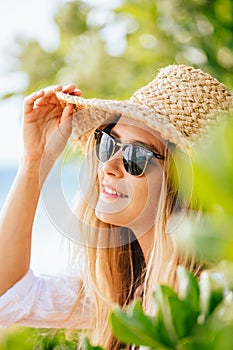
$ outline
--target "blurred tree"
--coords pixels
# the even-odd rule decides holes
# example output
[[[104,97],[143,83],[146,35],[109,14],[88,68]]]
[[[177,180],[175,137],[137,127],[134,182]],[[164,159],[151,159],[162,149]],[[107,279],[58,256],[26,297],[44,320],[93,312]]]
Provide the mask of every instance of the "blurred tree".
[[[167,34],[176,45],[176,54],[175,59],[177,62],[190,63],[198,66],[209,72],[231,88],[233,87],[232,81],[233,67],[233,4],[232,0],[193,0],[189,1],[181,0],[159,0],[158,4],[160,23],[160,27],[167,32]]]
[[[107,4],[91,5],[86,1],[72,0],[61,4],[58,8],[54,19],[60,31],[60,44],[53,52],[47,52],[35,41],[26,42],[18,39],[19,48],[14,69],[25,72],[29,78],[28,87],[22,92],[26,94],[41,87],[52,84],[74,82],[82,89],[85,97],[126,98],[137,88],[149,81],[155,74],[157,69],[168,64],[190,64],[208,71],[229,87],[233,88],[233,4],[232,0],[159,0],[124,0],[119,5]]]

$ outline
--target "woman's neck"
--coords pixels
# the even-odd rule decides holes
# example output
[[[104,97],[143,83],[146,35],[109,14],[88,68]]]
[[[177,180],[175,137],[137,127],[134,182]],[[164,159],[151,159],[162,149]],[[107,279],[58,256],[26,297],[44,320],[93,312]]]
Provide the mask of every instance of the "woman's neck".
[[[136,235],[141,248],[145,259],[146,265],[148,264],[151,252],[153,247],[154,237],[154,227],[145,233],[140,235]]]

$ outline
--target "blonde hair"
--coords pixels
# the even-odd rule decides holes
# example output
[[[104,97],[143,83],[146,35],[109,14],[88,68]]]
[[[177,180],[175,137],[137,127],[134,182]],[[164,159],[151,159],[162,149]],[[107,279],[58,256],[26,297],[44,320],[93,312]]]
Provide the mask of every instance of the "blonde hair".
[[[74,252],[74,258],[80,269],[80,256],[84,256],[83,271],[83,282],[86,294],[91,302],[94,321],[94,327],[89,334],[92,343],[101,345],[108,349],[120,349],[120,344],[112,335],[108,320],[111,309],[114,303],[124,307],[133,299],[136,289],[144,283],[143,305],[147,313],[153,313],[153,302],[151,297],[154,286],[158,283],[164,283],[176,288],[176,269],[179,263],[195,273],[195,262],[185,252],[181,253],[174,238],[166,233],[167,223],[177,202],[177,189],[171,169],[172,162],[169,150],[165,150],[164,176],[161,191],[152,252],[147,267],[139,244],[131,231],[125,228],[118,228],[100,221],[95,214],[95,206],[98,198],[97,177],[97,162],[93,153],[94,139],[92,134],[86,144],[86,155],[84,176],[85,184],[82,188],[80,200],[76,207],[76,214],[79,218],[77,232],[81,243]]]

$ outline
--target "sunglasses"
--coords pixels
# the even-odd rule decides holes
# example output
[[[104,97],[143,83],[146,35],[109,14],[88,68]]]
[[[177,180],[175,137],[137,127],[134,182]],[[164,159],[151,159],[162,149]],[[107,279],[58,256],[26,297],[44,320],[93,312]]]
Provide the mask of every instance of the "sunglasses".
[[[154,157],[163,161],[165,158],[164,156],[158,153],[152,151],[143,146],[136,143],[121,143],[104,131],[100,129],[96,129],[94,134],[96,142],[96,153],[98,160],[104,163],[112,157],[121,149],[123,156],[123,162],[125,170],[130,174],[136,176],[142,176],[145,172],[147,166],[150,160]]]

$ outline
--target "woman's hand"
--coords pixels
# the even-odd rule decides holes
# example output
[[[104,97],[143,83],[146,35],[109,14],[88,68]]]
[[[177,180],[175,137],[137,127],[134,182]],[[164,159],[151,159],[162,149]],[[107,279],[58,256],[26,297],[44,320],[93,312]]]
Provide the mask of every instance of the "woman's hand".
[[[56,92],[61,91],[72,94],[77,95],[81,94],[80,90],[77,90],[73,84],[63,88],[60,86],[50,87],[32,94],[25,99],[24,108],[23,133],[24,137],[24,161],[22,162],[7,199],[1,212],[0,221],[0,295],[4,293],[18,281],[28,270],[30,265],[31,247],[31,236],[34,219],[42,184],[52,165],[63,149],[71,132],[71,117],[73,106],[69,105],[63,110],[59,102],[56,97]]]
[[[54,162],[63,150],[71,133],[72,113],[73,105],[68,105],[63,109],[58,100],[55,93],[61,91],[78,96],[81,95],[81,90],[76,89],[75,85],[69,85],[65,87],[55,86],[46,88],[32,94],[25,98],[24,105],[23,133],[24,149],[24,160],[27,162],[36,162],[41,163],[42,157],[46,157],[50,163],[54,163]]]

